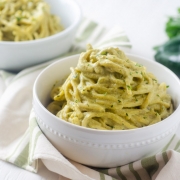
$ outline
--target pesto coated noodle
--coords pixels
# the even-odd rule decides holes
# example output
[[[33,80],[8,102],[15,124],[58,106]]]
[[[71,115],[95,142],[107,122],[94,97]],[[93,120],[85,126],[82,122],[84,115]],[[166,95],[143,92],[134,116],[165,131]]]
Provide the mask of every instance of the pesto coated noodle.
[[[0,0],[0,41],[20,41],[33,40],[43,38],[57,33],[63,30],[63,26],[60,23],[60,21],[58,17],[50,14],[50,8],[48,4],[42,0]]]
[[[145,67],[127,58],[123,51],[117,48],[112,47],[100,50],[101,49],[93,49],[90,44],[86,52],[81,53],[77,66],[76,68],[71,68],[71,73],[61,87],[54,87],[51,92],[51,98],[54,100],[47,106],[48,110],[60,118],[71,123],[89,128],[104,130],[123,130],[144,127],[158,122],[169,116],[172,112],[173,108],[170,95],[166,91],[168,86],[164,83],[159,83],[154,75],[146,71]]]

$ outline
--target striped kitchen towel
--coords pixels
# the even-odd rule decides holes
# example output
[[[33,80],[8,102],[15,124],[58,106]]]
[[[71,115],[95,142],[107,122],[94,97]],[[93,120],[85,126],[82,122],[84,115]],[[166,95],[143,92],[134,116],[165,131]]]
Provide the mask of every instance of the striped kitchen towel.
[[[48,170],[47,171],[59,174],[59,180],[69,179],[84,180],[113,180],[117,179],[126,180],[147,180],[154,179],[158,180],[171,179],[178,179],[180,175],[178,168],[180,165],[180,156],[179,152],[180,138],[179,134],[174,135],[170,142],[157,154],[123,166],[109,169],[95,169],[84,166],[63,157],[53,146],[44,135],[37,124],[35,116],[32,107],[32,89],[34,81],[40,72],[48,65],[57,60],[55,59],[39,65],[25,69],[17,74],[9,73],[10,72],[0,71],[0,159],[14,164],[29,171],[38,173],[38,165],[42,162]],[[102,47],[115,46],[125,48],[127,52],[131,45],[123,29],[117,27],[108,30],[96,23],[86,19],[84,19],[77,32],[75,41],[70,51],[66,54],[64,56],[75,54],[85,50],[86,44],[90,43],[95,47]],[[49,175],[47,179],[53,180]]]

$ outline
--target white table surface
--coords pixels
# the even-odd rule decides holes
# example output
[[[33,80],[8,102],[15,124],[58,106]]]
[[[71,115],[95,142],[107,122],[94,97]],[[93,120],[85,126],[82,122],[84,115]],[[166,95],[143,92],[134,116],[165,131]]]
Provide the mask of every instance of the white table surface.
[[[164,31],[165,26],[164,26],[168,16],[175,14],[178,7],[180,7],[180,0],[88,0],[76,0],[82,8],[83,15],[99,23],[100,23],[108,28],[116,26],[119,26],[123,28],[127,34],[133,46],[132,52],[150,59],[153,59],[154,52],[152,48],[166,41],[167,37]],[[45,179],[50,180],[57,180],[60,178],[55,174],[49,173],[42,165],[37,175],[36,174],[26,171],[6,162],[0,161],[0,180],[41,180]]]

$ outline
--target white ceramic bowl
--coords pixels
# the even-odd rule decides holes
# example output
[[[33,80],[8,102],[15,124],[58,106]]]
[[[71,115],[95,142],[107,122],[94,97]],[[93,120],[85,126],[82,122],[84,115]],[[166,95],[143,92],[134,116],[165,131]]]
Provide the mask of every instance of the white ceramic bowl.
[[[80,22],[82,17],[81,10],[78,4],[73,0],[44,0],[49,4],[51,9],[51,13],[56,15],[60,17],[62,23],[65,28],[65,30],[54,35],[44,38],[36,40],[29,41],[15,42],[10,42],[0,41],[0,69],[3,69],[13,71],[18,71],[30,66],[41,63],[56,57],[68,51],[70,48],[74,39],[76,31]]]
[[[149,155],[157,152],[165,146],[175,133],[180,121],[179,117],[180,113],[180,82],[176,75],[164,66],[156,62],[148,60],[144,58],[133,55],[127,55],[130,59],[146,66],[148,71],[153,73],[158,78],[159,82],[165,82],[169,85],[168,92],[171,94],[175,108],[175,110],[172,115],[160,122],[146,127],[130,130],[118,130],[114,131],[102,130],[97,130],[81,127],[67,122],[58,118],[52,114],[45,108],[50,100],[50,92],[53,85],[57,80],[64,81],[65,77],[70,73],[70,67],[77,65],[79,55],[75,55],[58,61],[52,64],[40,73],[35,82],[33,92],[33,105],[39,126],[49,140],[63,155],[77,162],[87,165],[97,167],[114,167],[126,164],[137,160]]]

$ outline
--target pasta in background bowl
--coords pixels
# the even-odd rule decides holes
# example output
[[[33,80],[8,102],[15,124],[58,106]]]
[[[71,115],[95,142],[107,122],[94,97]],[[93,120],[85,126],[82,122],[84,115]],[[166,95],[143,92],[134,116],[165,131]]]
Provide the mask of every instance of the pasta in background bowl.
[[[165,82],[170,88],[166,88],[167,92],[172,98],[174,109],[171,115],[170,115],[163,120],[154,124],[145,127],[123,130],[114,130],[94,129],[81,126],[68,122],[54,115],[46,109],[47,105],[53,100],[50,100],[50,94],[55,83],[63,84],[71,72],[70,67],[76,67],[80,56],[82,59],[82,54],[62,59],[48,66],[36,79],[33,90],[33,106],[37,121],[38,124],[43,132],[49,140],[62,154],[68,158],[83,164],[96,167],[115,167],[132,162],[154,153],[158,152],[158,150],[165,146],[175,133],[180,121],[179,117],[180,111],[180,95],[179,91],[180,87],[180,82],[175,74],[164,66],[154,61],[148,60],[142,57],[136,56],[137,55],[126,54],[127,58],[132,61],[142,65],[147,68],[147,72],[151,72],[157,78],[158,82]],[[131,89],[132,93],[138,87],[133,86]],[[126,93],[129,89],[126,83]],[[108,95],[108,93],[103,93],[103,97]],[[111,106],[113,104],[106,102],[107,105]],[[124,79],[127,84],[129,79]],[[92,84],[86,84],[87,87]],[[163,85],[163,90],[166,87]]]
[[[22,41],[33,40],[42,38],[50,36],[59,32],[63,30],[64,29],[60,21],[59,17],[51,14],[49,4],[42,0],[31,1],[29,0],[20,0],[16,1],[10,0],[1,0],[0,3],[0,41]]]
[[[0,20],[0,39],[4,41],[0,41],[0,50],[1,58],[0,69],[12,71],[19,71],[27,67],[35,65],[52,59],[57,57],[62,54],[68,52],[71,46],[75,36],[76,31],[81,21],[82,16],[80,7],[75,1],[71,0],[36,0],[31,2],[28,0],[22,2],[29,2],[29,4],[25,3],[28,6],[22,6],[18,11],[15,7],[22,1],[12,1],[18,4],[9,4],[11,11],[8,10],[8,16],[6,16],[6,11],[7,7],[2,9],[4,2],[11,2],[11,0],[6,1],[2,0],[0,8],[2,18]],[[14,8],[16,12],[12,13]],[[59,21],[60,26],[56,23]],[[12,17],[9,19],[7,18]]]

